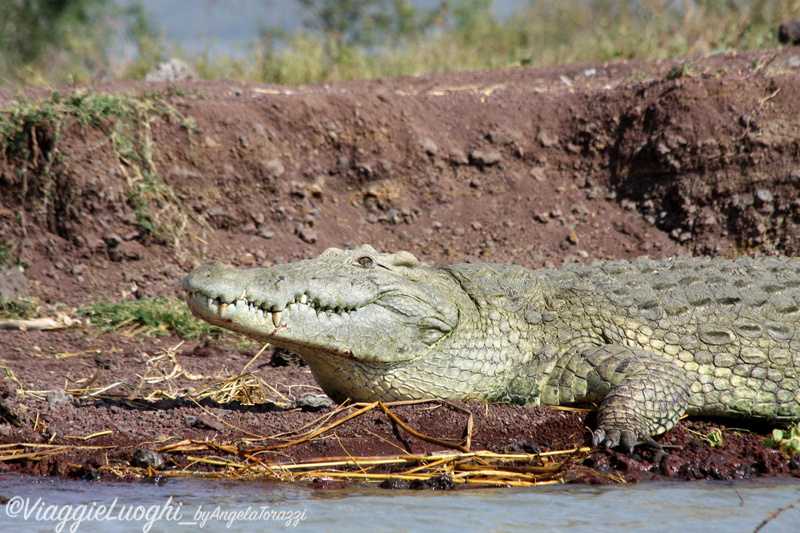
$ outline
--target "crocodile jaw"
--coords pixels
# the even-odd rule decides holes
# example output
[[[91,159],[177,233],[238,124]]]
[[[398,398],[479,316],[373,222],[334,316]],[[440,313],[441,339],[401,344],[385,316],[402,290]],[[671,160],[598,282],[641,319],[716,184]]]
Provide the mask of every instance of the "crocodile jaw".
[[[211,323],[298,353],[314,368],[315,362],[324,359],[326,366],[337,360],[350,359],[364,365],[394,366],[422,356],[454,330],[459,322],[459,310],[450,304],[447,295],[455,282],[448,274],[424,275],[411,254],[379,254],[369,246],[352,251],[328,250],[316,259],[268,268],[239,270],[222,263],[211,263],[193,271],[183,281],[189,307],[195,315]],[[369,257],[371,268],[364,267],[365,259]]]
[[[379,362],[397,363],[416,358],[453,329],[441,320],[428,316],[411,321],[376,301],[352,310],[336,312],[329,310],[317,310],[307,303],[293,302],[286,304],[281,311],[267,311],[260,305],[243,298],[228,302],[218,297],[213,298],[199,291],[187,293],[187,302],[193,314],[208,322],[278,346],[304,356],[309,364],[323,354],[329,357],[343,357],[365,362]],[[374,332],[379,329],[386,329],[386,335],[378,335]]]

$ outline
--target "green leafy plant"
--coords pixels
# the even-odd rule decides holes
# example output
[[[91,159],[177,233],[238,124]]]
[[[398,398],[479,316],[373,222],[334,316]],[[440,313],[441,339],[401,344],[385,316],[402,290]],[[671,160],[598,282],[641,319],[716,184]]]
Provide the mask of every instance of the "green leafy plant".
[[[772,433],[772,437],[765,438],[765,446],[776,449],[781,451],[790,457],[800,453],[800,426],[796,423],[785,429],[774,429]]]
[[[21,298],[14,301],[0,300],[0,318],[7,319],[18,319],[25,320],[40,317],[42,313],[42,308],[41,303],[32,299]]]

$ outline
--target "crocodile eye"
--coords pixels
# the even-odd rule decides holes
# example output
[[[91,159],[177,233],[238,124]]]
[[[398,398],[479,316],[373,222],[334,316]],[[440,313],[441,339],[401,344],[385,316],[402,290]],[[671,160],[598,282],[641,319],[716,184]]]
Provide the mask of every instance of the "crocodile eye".
[[[356,262],[359,266],[364,267],[372,267],[374,263],[374,261],[371,257],[367,256],[362,256],[356,260]]]

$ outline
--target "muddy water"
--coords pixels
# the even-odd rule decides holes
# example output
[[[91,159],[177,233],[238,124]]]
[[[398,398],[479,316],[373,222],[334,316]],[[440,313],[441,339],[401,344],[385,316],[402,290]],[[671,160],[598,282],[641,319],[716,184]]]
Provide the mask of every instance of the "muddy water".
[[[551,531],[555,532],[604,531],[750,532],[781,507],[800,500],[800,480],[769,482],[643,484],[599,487],[563,486],[528,489],[488,489],[448,492],[386,491],[370,486],[351,486],[343,490],[315,490],[302,485],[232,482],[189,479],[169,480],[166,484],[82,482],[14,476],[0,478],[0,494],[10,501],[0,508],[0,531],[163,532],[229,531],[240,532],[293,529],[303,531],[341,531],[343,527],[352,532],[394,531]],[[762,530],[767,533],[800,531],[800,505],[779,514]]]

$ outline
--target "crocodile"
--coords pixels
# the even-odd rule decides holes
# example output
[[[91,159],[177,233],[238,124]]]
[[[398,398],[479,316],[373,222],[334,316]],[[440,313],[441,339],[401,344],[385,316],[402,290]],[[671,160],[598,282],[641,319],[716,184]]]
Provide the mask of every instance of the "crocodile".
[[[653,438],[668,430],[685,414],[759,419],[779,424],[800,419],[800,259],[777,257],[639,259],[597,262],[536,270],[500,264],[471,263],[446,266],[423,266],[411,252],[381,253],[368,245],[351,250],[328,249],[316,258],[264,268],[241,270],[218,261],[199,267],[182,280],[189,307],[199,318],[301,355],[324,392],[336,401],[389,401],[419,399],[463,399],[550,405],[583,405],[598,409],[591,444],[633,451],[635,446],[662,448]]]

